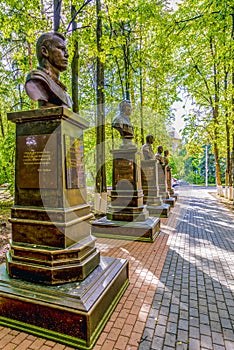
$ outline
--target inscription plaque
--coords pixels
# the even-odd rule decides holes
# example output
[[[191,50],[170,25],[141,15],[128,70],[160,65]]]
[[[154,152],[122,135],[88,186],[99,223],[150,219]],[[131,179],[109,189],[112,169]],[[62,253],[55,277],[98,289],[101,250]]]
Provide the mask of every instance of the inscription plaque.
[[[155,167],[153,166],[148,166],[146,167],[142,167],[142,185],[145,187],[154,187],[156,184],[156,174]]]
[[[79,188],[84,188],[85,186],[85,170],[83,161],[84,151],[83,141],[67,135],[64,135],[65,155],[65,159],[66,159],[65,163],[66,175],[66,185],[68,189]]]
[[[119,181],[123,180],[127,180],[133,184],[134,182],[134,164],[133,160],[131,160],[122,158],[120,159],[115,159],[114,164],[114,185],[116,186]]]
[[[41,188],[56,189],[57,187],[57,139],[55,134],[44,134],[42,135],[38,135],[18,136],[16,141],[17,143],[17,156],[18,162],[17,183],[20,188],[37,189]]]

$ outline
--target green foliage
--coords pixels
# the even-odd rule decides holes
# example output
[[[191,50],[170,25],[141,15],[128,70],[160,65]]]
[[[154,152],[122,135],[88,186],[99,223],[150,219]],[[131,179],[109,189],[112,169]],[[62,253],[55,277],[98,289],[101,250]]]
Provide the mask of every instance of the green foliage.
[[[232,30],[233,26],[233,7],[229,1],[224,0],[211,2],[207,0],[196,2],[190,0],[186,0],[181,4],[172,21],[172,28],[173,34],[177,36],[175,53],[176,61],[176,72],[175,79],[187,95],[193,101],[194,107],[191,114],[187,115],[184,136],[188,145],[187,150],[192,154],[200,149],[198,147],[208,143],[212,143],[215,160],[215,170],[217,182],[221,183],[222,171],[220,167],[222,157],[230,156],[227,149],[228,143],[232,146],[232,140],[229,135],[232,129],[233,117],[233,100],[232,75],[234,74],[233,59],[233,34]]]
[[[197,2],[190,0],[184,0],[175,12],[168,10],[163,1],[155,3],[149,0],[138,0],[131,2],[124,0],[119,1],[103,0],[101,13],[103,26],[102,49],[98,52],[96,42],[96,14],[95,1],[72,1],[77,13],[78,30],[71,34],[71,0],[63,0],[60,31],[66,34],[71,61],[75,48],[74,42],[78,40],[79,69],[78,76],[78,87],[79,113],[91,123],[84,136],[87,179],[90,186],[95,183],[96,129],[96,58],[98,54],[105,66],[106,136],[106,150],[107,184],[111,186],[111,149],[120,145],[119,135],[111,127],[111,122],[118,111],[118,103],[129,95],[133,105],[131,120],[134,126],[136,144],[141,148],[143,135],[151,134],[155,135],[154,151],[160,143],[171,151],[170,162],[174,176],[180,178],[186,177],[193,181],[199,182],[204,176],[202,162],[199,163],[203,145],[210,142],[215,159],[211,161],[213,170],[209,173],[211,182],[219,171],[223,177],[223,160],[227,154],[227,137],[232,148],[232,140],[228,135],[227,127],[233,135],[233,97],[232,78],[233,70],[232,5],[229,0],[214,1],[204,0]],[[1,51],[0,72],[0,93],[1,97],[0,110],[1,149],[0,160],[0,182],[13,182],[14,174],[14,127],[7,122],[6,112],[36,108],[36,104],[30,101],[23,88],[27,72],[36,67],[35,44],[37,37],[43,32],[53,30],[53,1],[25,0],[19,2],[12,0],[5,0],[1,3],[0,16],[1,31],[0,40]],[[189,113],[185,111],[185,128],[183,134],[186,146],[180,150],[172,152],[172,142],[169,132],[174,116],[172,108],[173,102],[178,101],[182,91],[194,104],[194,108]],[[71,94],[71,74],[69,70],[60,77]]]
[[[15,150],[15,130],[14,125],[8,125],[6,121],[2,118],[1,121],[4,132],[4,134],[2,133],[0,140],[0,150],[1,148],[0,157],[0,185],[6,183],[10,184],[10,188],[11,193],[13,193],[14,187],[14,180],[15,160],[14,162],[15,156],[14,158]]]

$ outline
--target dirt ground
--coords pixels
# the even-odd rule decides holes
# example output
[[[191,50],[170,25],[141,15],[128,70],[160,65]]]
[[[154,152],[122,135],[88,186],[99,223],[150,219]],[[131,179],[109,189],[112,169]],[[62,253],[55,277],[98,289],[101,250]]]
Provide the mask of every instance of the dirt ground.
[[[10,214],[10,208],[8,207],[1,207],[0,205],[0,262],[1,264],[4,260],[5,262],[5,254],[9,249],[9,243],[11,232],[11,226],[8,220],[9,220]]]
[[[0,263],[1,263],[6,260],[5,259],[5,255],[7,251],[8,251],[10,246],[9,243],[11,232],[11,225],[9,221],[11,211],[11,207],[13,203],[13,200],[10,194],[7,190],[1,190],[0,193]]]

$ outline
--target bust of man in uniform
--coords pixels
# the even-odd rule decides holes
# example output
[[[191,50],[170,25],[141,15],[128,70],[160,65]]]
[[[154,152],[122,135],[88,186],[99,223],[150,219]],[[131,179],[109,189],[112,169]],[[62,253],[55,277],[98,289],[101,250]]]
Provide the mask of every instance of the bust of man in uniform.
[[[155,156],[155,159],[158,160],[161,165],[164,165],[164,158],[162,154],[163,154],[163,148],[162,146],[158,146],[157,152]]]
[[[143,155],[145,160],[148,160],[155,159],[154,153],[153,152],[152,145],[154,141],[154,139],[153,135],[147,135],[146,138],[146,144],[143,145],[142,148]]]
[[[128,100],[123,100],[119,105],[119,114],[113,119],[112,123],[112,127],[119,131],[120,134],[122,139],[123,139],[123,143],[122,147],[127,147],[132,146],[131,140],[134,136],[134,134],[133,127],[130,120],[130,116],[132,111],[131,102]]]
[[[166,150],[164,152],[164,162],[165,166],[167,166],[169,162],[168,158],[169,154],[169,152],[170,151]]]
[[[65,38],[62,34],[55,32],[41,34],[36,45],[36,51],[39,67],[28,74],[25,85],[26,92],[31,99],[38,102],[39,108],[58,106],[63,106],[69,108],[72,106],[72,102],[71,97],[66,93],[67,87],[59,81],[60,73],[67,69],[68,61],[68,54],[65,42]]]

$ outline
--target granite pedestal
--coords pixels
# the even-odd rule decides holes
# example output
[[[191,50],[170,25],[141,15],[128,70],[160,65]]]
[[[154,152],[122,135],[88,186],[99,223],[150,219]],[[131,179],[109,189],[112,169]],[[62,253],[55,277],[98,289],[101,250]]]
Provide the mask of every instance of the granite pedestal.
[[[111,201],[110,207],[108,208],[106,217],[97,220],[92,223],[92,234],[98,237],[118,238],[123,239],[145,241],[151,242],[155,240],[160,231],[160,220],[155,217],[149,217],[149,213],[143,202],[143,191],[141,186],[140,157],[135,146],[131,145],[131,146],[112,151],[113,157],[113,165],[112,188],[110,197]]]
[[[163,166],[160,164],[159,163],[158,170],[158,175],[159,189],[159,193],[162,198],[164,203],[167,204],[168,204],[172,207],[174,207],[175,203],[175,198],[170,197],[167,187],[167,177],[166,179],[167,166]]]
[[[141,160],[141,171],[142,187],[144,195],[144,204],[146,205],[150,215],[158,217],[168,217],[170,210],[170,205],[163,202],[161,195],[160,197],[160,192],[158,182],[158,161],[153,159],[151,160]]]
[[[175,199],[176,202],[177,200],[178,195],[176,194],[175,193],[175,192],[172,186],[172,181],[171,168],[172,167],[168,166],[166,168],[166,176],[167,186],[167,190],[169,194],[170,197]]]
[[[11,212],[12,236],[9,253],[6,258],[7,277],[2,273],[0,293],[0,323],[19,329],[23,328],[28,331],[37,332],[49,338],[60,339],[65,343],[81,344],[82,348],[89,348],[100,332],[128,283],[128,263],[118,259],[100,260],[100,254],[95,245],[96,238],[90,234],[90,221],[93,216],[86,201],[86,193],[85,172],[83,160],[83,130],[88,127],[87,122],[76,114],[63,107],[56,107],[8,114],[8,119],[16,124],[16,169],[15,202]],[[71,291],[78,295],[70,304]],[[57,292],[61,301],[56,302],[57,298]],[[68,327],[73,324],[71,332]],[[80,287],[83,294],[79,294]]]
[[[126,260],[106,257],[101,257],[100,262],[96,268],[83,281],[67,283],[54,286],[52,285],[46,285],[10,278],[6,271],[5,264],[0,264],[0,324],[4,326],[45,338],[79,349],[92,349],[97,339],[128,285],[128,264]]]

